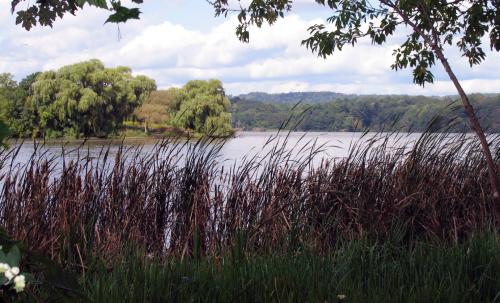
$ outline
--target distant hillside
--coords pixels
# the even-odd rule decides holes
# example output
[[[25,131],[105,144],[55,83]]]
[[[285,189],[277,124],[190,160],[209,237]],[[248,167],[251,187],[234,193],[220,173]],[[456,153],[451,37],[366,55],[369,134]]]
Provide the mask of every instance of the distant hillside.
[[[435,129],[454,125],[453,130],[468,129],[461,103],[457,102],[457,98],[446,97],[380,95],[365,95],[359,96],[330,93],[331,100],[325,102],[327,93],[301,93],[275,94],[253,93],[231,98],[233,126],[237,128],[248,130],[257,129],[277,129],[291,116],[296,117],[289,126],[303,131],[348,131],[368,129],[376,131],[381,130],[403,130],[424,131],[434,118],[439,117]],[[471,99],[483,126],[492,132],[500,132],[500,94],[472,94]],[[317,94],[323,98],[310,99],[301,98],[304,96],[311,98]],[[304,99],[299,105],[295,106],[300,99]],[[294,124],[301,119],[299,126]],[[250,98],[256,96],[257,100]]]
[[[260,92],[252,92],[247,94],[243,94],[236,96],[242,99],[255,101],[267,103],[279,103],[294,104],[299,102],[309,104],[313,104],[326,103],[339,98],[352,96],[333,92],[298,92],[282,93],[272,94]]]

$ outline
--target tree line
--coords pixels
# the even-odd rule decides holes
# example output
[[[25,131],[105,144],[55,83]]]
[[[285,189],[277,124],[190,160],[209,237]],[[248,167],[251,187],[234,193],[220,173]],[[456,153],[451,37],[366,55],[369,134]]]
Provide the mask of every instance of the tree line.
[[[301,131],[351,131],[369,129],[375,131],[387,130],[418,131],[434,130],[439,131],[461,131],[467,128],[463,118],[465,114],[457,101],[452,97],[402,96],[386,96],[378,95],[368,96],[338,95],[329,102],[321,103],[309,100],[314,93],[307,98],[309,104],[301,102],[303,98],[292,100],[287,94],[273,95],[267,103],[265,98],[260,98],[261,101],[246,99],[240,96],[232,98],[232,111],[234,127],[246,130],[263,129],[294,128]],[[500,132],[500,94],[473,94],[471,99],[483,124],[491,132]],[[283,124],[291,116],[297,117],[284,126]],[[284,95],[284,101],[278,97]]]
[[[188,82],[181,88],[171,88],[167,90],[161,90],[153,92],[147,99],[142,106],[137,108],[133,116],[143,123],[145,132],[149,132],[151,128],[165,126],[170,126],[179,129],[189,130],[198,133],[221,137],[227,136],[233,133],[231,122],[231,104],[229,99],[226,95],[221,81],[214,79],[205,81],[203,80],[192,80]]]
[[[28,138],[87,137],[106,137],[118,133],[124,126],[124,122],[130,120],[145,124],[145,132],[148,132],[148,124],[155,123],[198,133],[220,136],[229,135],[232,131],[229,99],[225,95],[221,82],[217,80],[197,80],[188,82],[183,88],[158,91],[154,80],[142,75],[133,76],[130,68],[126,67],[107,68],[98,60],[94,59],[62,67],[56,71],[36,72],[17,83],[9,73],[0,74],[0,121],[1,133],[6,133],[8,128],[11,136]]]
[[[367,129],[375,131],[409,130],[413,131],[438,130],[464,130],[464,113],[452,97],[400,96],[365,95],[361,96],[324,92],[276,94],[254,93],[228,98],[225,93],[222,82],[218,80],[192,80],[180,88],[157,90],[155,81],[145,76],[133,76],[130,67],[107,68],[98,60],[91,60],[62,67],[56,71],[37,72],[27,76],[17,83],[11,74],[0,74],[0,132],[5,138],[8,126],[10,134],[16,137],[32,138],[79,137],[105,137],[116,134],[122,129],[127,127],[127,121],[134,121],[147,134],[168,128],[215,136],[226,136],[232,134],[233,127],[244,130],[290,128],[302,131],[351,131]],[[500,132],[500,94],[477,94],[470,96],[483,124],[491,132]],[[290,123],[283,125],[289,119]]]

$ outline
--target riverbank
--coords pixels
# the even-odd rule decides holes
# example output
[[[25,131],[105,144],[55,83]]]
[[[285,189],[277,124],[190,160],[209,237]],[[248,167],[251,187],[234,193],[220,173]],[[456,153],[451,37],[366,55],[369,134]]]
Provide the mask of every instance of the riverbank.
[[[474,137],[459,134],[449,141],[446,134],[424,134],[414,137],[411,144],[386,136],[375,136],[365,143],[353,142],[353,137],[360,139],[363,134],[347,134],[345,138],[350,138],[343,156],[313,160],[325,147],[320,138],[305,138],[300,134],[270,138],[265,134],[240,137],[223,145],[212,140],[166,142],[146,148],[118,145],[111,149],[101,146],[94,151],[86,148],[74,151],[71,157],[44,150],[24,149],[19,152],[0,152],[1,226],[27,249],[41,253],[77,277],[79,293],[97,302],[212,301],[267,302],[271,301],[356,302],[419,302],[435,299],[442,302],[493,301],[500,291],[500,250],[484,161]],[[245,156],[225,167],[218,166],[222,157],[250,149],[241,139],[259,143],[264,151],[260,156]],[[25,260],[21,264],[23,271],[33,272],[37,280],[30,290],[43,297],[45,273]],[[491,145],[496,161],[500,161],[500,140],[497,136]],[[327,133],[322,139],[340,139]],[[310,143],[304,146],[299,144],[302,140]]]
[[[98,137],[76,138],[71,136],[69,137],[41,138],[11,138],[6,140],[8,144],[13,144],[21,142],[39,142],[49,144],[77,144],[85,142],[92,143],[107,143],[128,142],[132,143],[151,142],[166,139],[199,139],[208,135],[200,133],[168,126],[152,126],[147,133],[140,126],[132,124],[119,130],[116,134],[112,134],[106,137]],[[236,129],[229,137],[214,137],[217,138],[231,138],[237,133]]]

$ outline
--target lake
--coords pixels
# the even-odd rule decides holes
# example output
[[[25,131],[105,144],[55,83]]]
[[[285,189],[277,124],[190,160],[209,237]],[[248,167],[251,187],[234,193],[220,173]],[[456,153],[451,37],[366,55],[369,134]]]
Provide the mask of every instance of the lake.
[[[351,146],[357,142],[362,146],[366,145],[369,140],[375,136],[379,138],[390,134],[339,132],[293,132],[289,133],[283,132],[238,132],[235,137],[227,140],[221,148],[217,162],[228,164],[240,163],[245,157],[258,155],[262,158],[276,145],[281,146],[286,142],[287,151],[292,150],[292,159],[308,153],[312,150],[318,151],[312,164],[318,165],[322,159],[342,158],[347,156]],[[64,149],[68,160],[76,158],[79,152],[84,154],[88,153],[91,158],[97,158],[101,152],[109,147],[110,155],[115,155],[123,143],[127,147],[140,147],[142,154],[150,153],[161,140],[146,138],[128,138],[123,141],[118,139],[110,140],[93,139],[85,142],[81,141],[55,141],[49,142],[42,146],[40,142],[25,141],[21,144],[17,143],[10,144],[13,149],[20,148],[15,162],[19,164],[26,163],[33,154],[36,145],[44,153],[43,157],[59,157]],[[390,136],[388,146],[390,148],[405,147],[409,149],[421,134],[415,133],[410,134],[402,133]],[[177,157],[186,148],[179,150]]]

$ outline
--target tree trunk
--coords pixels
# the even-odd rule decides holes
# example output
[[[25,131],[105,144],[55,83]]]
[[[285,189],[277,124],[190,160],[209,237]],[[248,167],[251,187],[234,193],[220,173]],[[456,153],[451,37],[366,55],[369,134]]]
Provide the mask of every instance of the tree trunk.
[[[457,90],[464,106],[464,110],[469,120],[470,127],[476,134],[480,141],[481,147],[486,160],[488,172],[492,189],[493,206],[497,223],[500,224],[500,193],[498,187],[499,186],[496,168],[489,146],[486,136],[479,122],[467,95],[456,77],[443,53],[440,49],[436,49],[435,51],[438,58],[441,62],[450,78]]]
[[[452,70],[439,45],[438,35],[433,28],[432,20],[427,16],[421,5],[420,8],[421,14],[428,18],[429,26],[432,31],[433,37],[431,37],[425,33],[396,5],[392,2],[387,0],[380,0],[380,2],[387,5],[395,10],[403,19],[406,24],[412,27],[414,31],[418,33],[424,40],[427,45],[430,46],[442,64],[458,92],[462,101],[464,107],[464,111],[468,118],[470,127],[476,134],[480,141],[481,148],[485,158],[492,191],[493,209],[496,224],[500,226],[500,196],[498,180],[496,169],[497,169],[492,156],[487,139],[473,108],[466,94],[456,76]]]

